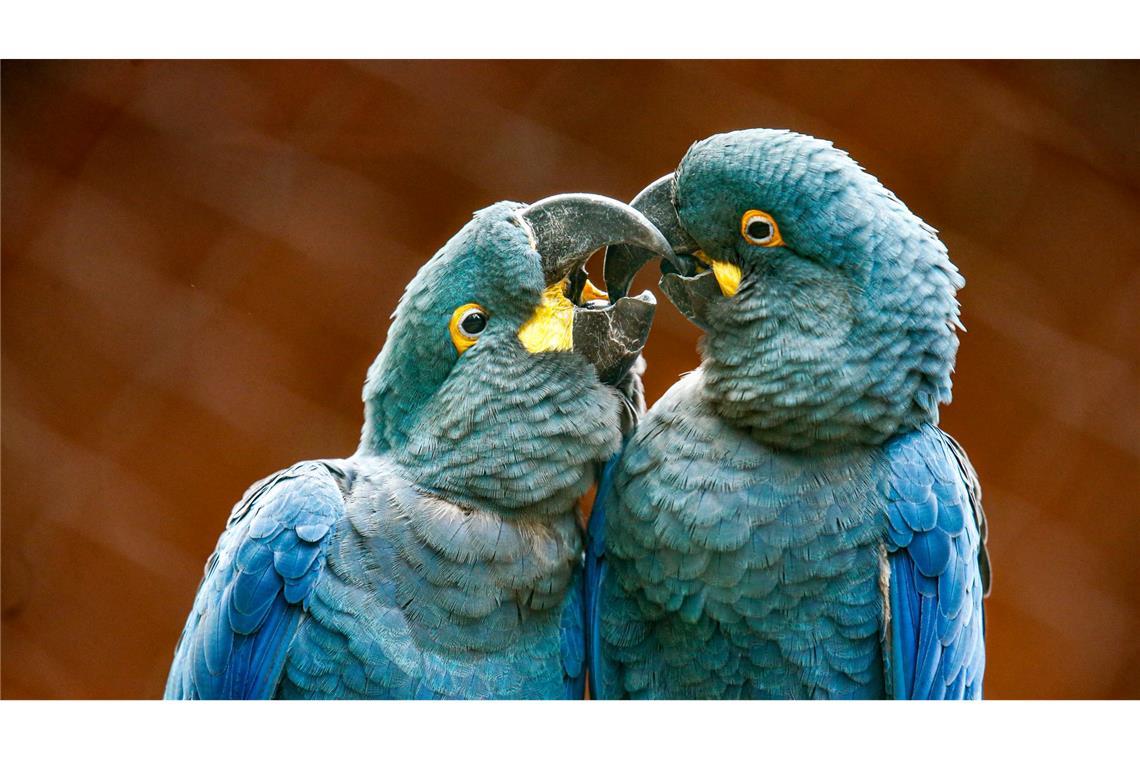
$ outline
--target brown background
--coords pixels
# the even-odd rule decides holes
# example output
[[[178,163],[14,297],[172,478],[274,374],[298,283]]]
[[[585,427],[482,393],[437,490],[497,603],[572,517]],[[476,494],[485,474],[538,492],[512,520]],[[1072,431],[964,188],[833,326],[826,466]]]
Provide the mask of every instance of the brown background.
[[[720,130],[781,125],[835,140],[941,231],[969,284],[961,295],[967,327],[945,428],[965,443],[981,476],[990,520],[996,591],[988,601],[990,697],[1140,697],[1140,569],[1138,333],[1140,326],[1140,152],[1135,148],[1140,70],[1136,63],[690,62],[264,63],[189,62],[3,63],[2,693],[4,697],[157,697],[202,568],[233,502],[251,481],[299,459],[350,453],[359,435],[363,373],[381,344],[397,297],[414,270],[479,208],[501,198],[529,200],[569,189],[627,197],[674,166],[690,142]],[[651,400],[697,363],[695,330],[664,305],[648,350]]]

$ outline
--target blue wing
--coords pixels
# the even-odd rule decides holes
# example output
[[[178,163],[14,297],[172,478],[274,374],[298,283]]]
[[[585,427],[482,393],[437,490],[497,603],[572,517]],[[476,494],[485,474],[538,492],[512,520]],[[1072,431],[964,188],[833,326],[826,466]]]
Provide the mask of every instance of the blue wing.
[[[583,571],[579,569],[575,571],[561,616],[560,651],[566,689],[564,698],[575,700],[583,699],[586,679],[586,665],[584,621],[586,607]]]
[[[621,451],[612,457],[606,465],[599,481],[587,529],[585,562],[586,646],[588,665],[589,690],[592,699],[605,698],[609,690],[604,682],[604,669],[601,650],[600,606],[599,599],[606,571],[605,546],[605,534],[607,503],[613,496],[613,482],[614,472],[621,457]]]
[[[894,439],[886,446],[890,473],[888,497],[891,637],[888,665],[895,699],[981,699],[985,659],[982,600],[989,587],[989,562],[985,550],[985,522],[976,475],[958,444],[937,428],[927,425],[921,429]]]
[[[345,507],[338,479],[346,476],[331,464],[307,461],[257,483],[236,506],[208,564],[188,620],[177,647],[165,693],[166,699],[266,699],[272,697],[279,681],[290,642],[307,610],[309,597],[325,565],[325,548]]]

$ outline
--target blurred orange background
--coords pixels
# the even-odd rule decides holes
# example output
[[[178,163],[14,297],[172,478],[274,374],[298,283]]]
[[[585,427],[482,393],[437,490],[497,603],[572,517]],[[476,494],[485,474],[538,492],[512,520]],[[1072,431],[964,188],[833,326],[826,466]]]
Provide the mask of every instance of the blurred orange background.
[[[851,153],[942,234],[969,283],[961,295],[966,326],[945,427],[965,445],[982,479],[996,579],[988,610],[987,696],[994,698],[1140,698],[1140,349],[1140,150],[1140,67],[1134,62],[6,62],[2,66],[2,521],[2,695],[7,698],[157,698],[203,567],[233,503],[253,480],[300,459],[352,453],[361,424],[360,388],[403,287],[420,265],[478,209],[500,199],[532,200],[561,191],[591,191],[626,198],[674,167],[692,140],[751,125],[785,127],[831,139]],[[650,402],[697,362],[697,333],[661,298],[647,357]]]

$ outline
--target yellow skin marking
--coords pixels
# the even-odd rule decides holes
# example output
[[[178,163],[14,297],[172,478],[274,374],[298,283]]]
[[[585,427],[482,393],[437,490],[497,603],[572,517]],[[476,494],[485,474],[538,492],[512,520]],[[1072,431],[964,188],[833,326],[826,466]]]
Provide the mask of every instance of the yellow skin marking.
[[[485,312],[480,305],[473,303],[468,303],[457,308],[452,315],[449,324],[450,335],[459,355],[462,355],[465,351],[476,343],[478,337],[471,337],[466,335],[459,329],[459,325],[462,319],[472,309],[477,310],[485,314]]]
[[[766,247],[782,246],[784,242],[777,224],[770,214],[760,210],[753,209],[746,212],[741,219],[741,236],[751,245]],[[725,261],[712,260],[705,252],[699,250],[691,254],[707,267],[712,269],[715,278],[722,293],[726,297],[732,297],[738,292],[742,276],[742,272],[739,266]],[[752,238],[747,232],[749,224],[758,219],[763,220],[769,224],[771,229],[771,235],[763,241],[758,241]]]
[[[742,277],[742,271],[737,265],[723,261],[714,260],[702,251],[698,250],[692,255],[711,269],[722,293],[726,297],[732,297],[737,293]]]
[[[721,290],[722,294],[726,297],[732,297],[737,293],[742,277],[742,270],[736,265],[728,262],[718,261],[713,261],[711,267],[715,278]]]
[[[566,279],[547,288],[543,293],[541,302],[531,317],[523,324],[518,333],[519,340],[529,353],[553,351],[569,351],[573,349],[573,303],[565,296]]]

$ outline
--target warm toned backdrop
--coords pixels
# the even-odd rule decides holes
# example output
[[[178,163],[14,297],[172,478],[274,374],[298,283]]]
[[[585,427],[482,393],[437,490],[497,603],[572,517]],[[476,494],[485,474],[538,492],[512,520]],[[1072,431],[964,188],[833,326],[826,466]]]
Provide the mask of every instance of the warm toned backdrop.
[[[1136,147],[1140,69],[1135,63],[685,62],[216,63],[194,62],[3,63],[2,460],[2,693],[4,697],[154,697],[160,695],[169,659],[207,557],[235,499],[251,481],[298,459],[350,453],[360,430],[360,385],[405,281],[476,209],[502,198],[530,200],[559,191],[582,190],[626,197],[672,168],[693,139],[733,128],[780,125],[830,138],[849,151],[941,232],[969,283],[961,295],[966,326],[946,428],[963,442],[982,476],[996,586],[989,603],[989,697],[1140,697],[1140,394],[1137,387],[1140,313],[1140,154]],[[663,302],[648,352],[650,400],[696,364],[696,332]]]

